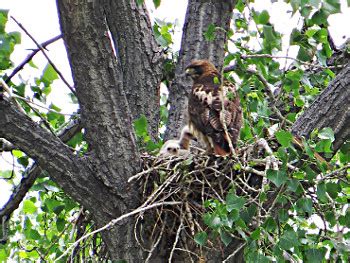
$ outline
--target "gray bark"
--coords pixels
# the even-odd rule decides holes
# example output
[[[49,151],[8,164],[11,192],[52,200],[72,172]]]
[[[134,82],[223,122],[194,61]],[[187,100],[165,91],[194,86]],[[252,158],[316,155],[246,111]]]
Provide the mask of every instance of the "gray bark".
[[[11,142],[14,146],[23,151],[29,156],[34,159],[39,166],[48,173],[53,180],[70,196],[87,209],[92,212],[94,220],[98,226],[102,226],[120,215],[130,210],[130,206],[134,205],[137,200],[136,196],[129,195],[135,193],[131,187],[122,188],[117,184],[116,186],[118,193],[107,187],[97,175],[103,173],[90,157],[79,157],[73,153],[69,147],[64,144],[61,140],[35,123],[27,116],[17,110],[12,104],[5,100],[0,100],[0,111],[2,115],[0,119],[0,136]],[[111,257],[115,259],[120,258],[133,262],[142,258],[142,253],[140,249],[133,240],[133,220],[126,220],[112,229],[102,233],[102,235],[109,249]]]
[[[189,0],[188,6],[186,14],[181,45],[178,62],[175,71],[175,78],[169,90],[169,100],[171,103],[171,107],[169,111],[169,116],[165,139],[176,137],[180,134],[181,127],[185,125],[187,121],[187,111],[188,95],[191,89],[192,81],[184,75],[184,71],[185,67],[190,64],[191,60],[196,59],[208,59],[220,70],[222,67],[225,52],[224,48],[227,42],[227,36],[226,32],[229,30],[233,7],[236,1],[218,0],[202,1],[204,0]],[[215,39],[211,41],[205,39],[204,34],[208,29],[211,24],[221,29],[215,31]]]
[[[333,144],[334,153],[342,146],[345,141],[350,139],[350,64],[342,70],[330,84],[315,100],[295,122],[292,127],[292,132],[296,135],[308,138],[311,132],[315,129],[321,129],[327,127],[331,127],[335,135],[335,140]]]
[[[109,38],[103,5],[103,1],[63,1],[58,1],[58,5],[61,27],[71,65],[77,95],[81,110],[81,116],[82,124],[86,131],[86,140],[89,146],[89,151],[86,164],[90,163],[94,170],[89,173],[101,186],[99,197],[100,202],[111,203],[107,209],[103,209],[96,203],[87,208],[94,214],[94,219],[98,226],[102,226],[111,220],[135,208],[139,203],[138,192],[135,186],[127,183],[127,179],[140,169],[140,159],[133,132],[131,114],[125,94],[123,78],[124,74],[114,55],[112,45]],[[125,259],[133,263],[142,258],[142,254],[133,237],[133,223],[131,219],[124,221],[105,233],[103,237],[107,244],[111,258],[116,259]],[[82,195],[86,199],[86,194]]]
[[[105,11],[108,24],[116,51],[117,59],[120,64],[123,75],[123,83],[124,89],[129,105],[133,119],[138,119],[143,113],[148,119],[150,136],[154,139],[158,139],[158,128],[160,115],[159,112],[159,104],[160,100],[159,93],[159,85],[162,75],[162,68],[163,54],[162,50],[158,45],[154,37],[150,20],[145,5],[138,6],[135,1],[125,0],[107,0],[105,4]]]

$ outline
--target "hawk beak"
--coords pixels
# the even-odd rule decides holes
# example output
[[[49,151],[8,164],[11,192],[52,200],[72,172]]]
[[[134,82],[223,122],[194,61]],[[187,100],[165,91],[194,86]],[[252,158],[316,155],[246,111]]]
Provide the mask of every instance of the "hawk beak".
[[[195,74],[195,69],[193,68],[187,68],[185,71],[185,72],[187,76],[191,76],[191,75]]]

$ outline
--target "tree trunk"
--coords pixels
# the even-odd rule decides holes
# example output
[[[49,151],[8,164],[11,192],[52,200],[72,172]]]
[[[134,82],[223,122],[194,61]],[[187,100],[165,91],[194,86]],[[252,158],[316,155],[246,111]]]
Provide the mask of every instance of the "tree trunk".
[[[109,30],[111,31],[112,39],[115,47],[117,59],[120,65],[123,76],[123,80],[124,91],[126,95],[132,115],[133,119],[138,119],[143,113],[148,119],[150,136],[154,139],[158,139],[158,128],[160,115],[159,106],[160,99],[159,86],[162,76],[162,70],[163,52],[156,42],[154,37],[150,20],[145,5],[138,6],[135,1],[125,0],[120,0],[116,1],[108,0],[105,3],[105,11]]]
[[[224,48],[227,42],[227,36],[226,32],[229,30],[233,7],[236,1],[232,0],[212,0],[208,1],[198,0],[189,0],[185,20],[181,45],[178,62],[175,71],[175,78],[169,90],[169,100],[171,103],[167,128],[165,135],[166,139],[172,138],[178,136],[181,130],[181,127],[185,125],[187,121],[187,110],[188,96],[191,89],[192,81],[184,75],[184,71],[185,67],[190,64],[191,60],[196,59],[207,59],[220,69],[222,69],[225,52]],[[218,28],[215,32],[215,39],[210,41],[204,38],[204,34],[208,29],[211,24]]]
[[[136,146],[132,125],[132,119],[125,93],[123,78],[123,70],[117,62],[114,55],[108,32],[103,5],[103,1],[77,1],[63,0],[58,1],[58,5],[61,27],[71,65],[77,96],[81,109],[81,119],[89,149],[85,162],[94,169],[88,174],[98,181],[96,187],[100,202],[105,202],[110,205],[99,207],[98,202],[85,207],[93,213],[94,219],[98,226],[102,226],[112,219],[130,211],[140,205],[139,194],[135,186],[127,183],[127,179],[140,169],[140,162],[138,150]],[[133,232],[133,219],[128,219],[117,225],[112,229],[102,233],[112,259],[125,259],[129,262],[136,262],[142,258],[142,251],[135,242]],[[84,193],[83,197],[96,194],[92,185],[89,193]]]
[[[297,119],[292,128],[292,132],[296,135],[308,138],[313,129],[321,129],[329,126],[334,132],[335,136],[335,140],[333,144],[334,153],[342,146],[345,141],[350,139],[350,63],[348,66],[342,70],[323,92],[318,96],[308,109]]]

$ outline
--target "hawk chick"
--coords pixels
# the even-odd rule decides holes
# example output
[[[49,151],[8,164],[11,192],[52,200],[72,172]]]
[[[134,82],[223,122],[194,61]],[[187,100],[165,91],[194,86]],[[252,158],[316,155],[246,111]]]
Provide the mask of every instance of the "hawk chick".
[[[187,156],[190,152],[189,150],[190,146],[190,141],[194,139],[195,139],[188,126],[184,126],[181,132],[180,138],[179,140],[173,139],[166,141],[161,148],[159,154],[159,156],[165,157],[172,156]]]

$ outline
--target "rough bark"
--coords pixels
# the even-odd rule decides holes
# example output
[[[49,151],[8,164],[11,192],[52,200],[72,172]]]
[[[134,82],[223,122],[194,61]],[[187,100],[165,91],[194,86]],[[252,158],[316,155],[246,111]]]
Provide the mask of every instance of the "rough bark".
[[[127,183],[127,178],[136,173],[140,168],[139,154],[135,142],[131,119],[131,115],[123,86],[123,73],[115,58],[109,36],[105,16],[103,1],[62,1],[57,1],[62,32],[71,66],[78,99],[81,109],[81,116],[82,124],[86,131],[86,139],[89,146],[88,161],[96,168],[93,174],[105,188],[109,190],[109,194],[100,197],[103,202],[113,202],[109,214],[99,215],[98,210],[98,205],[91,210],[98,226],[108,223],[112,219],[135,208],[139,204],[138,193],[136,187]],[[123,259],[134,262],[142,258],[142,252],[133,238],[133,222],[131,218],[117,225],[111,230],[104,233],[104,238],[106,242],[112,259]]]
[[[116,61],[108,34],[108,29],[104,19],[103,1],[58,1],[58,6],[62,31],[65,42],[75,84],[78,99],[81,109],[81,118],[83,126],[86,130],[86,136],[90,152],[100,161],[99,168],[104,170],[103,180],[106,185],[112,188],[120,187],[126,189],[126,178],[137,171],[138,165],[129,166],[124,164],[133,159],[137,164],[139,158],[134,137],[130,115],[130,112],[123,87],[123,74]],[[119,176],[124,176],[122,181]]]
[[[229,29],[233,8],[236,1],[232,0],[212,0],[208,1],[198,0],[189,0],[185,20],[181,45],[178,62],[175,71],[175,78],[169,90],[169,100],[171,103],[171,107],[169,111],[169,117],[168,124],[165,136],[166,139],[178,136],[181,128],[187,122],[187,110],[188,96],[192,81],[184,75],[184,68],[194,59],[208,59],[217,67],[221,70],[225,52],[225,47],[227,40],[227,35],[226,33]],[[220,29],[215,31],[215,39],[211,41],[205,39],[204,34],[211,24]]]
[[[330,84],[315,100],[310,106],[297,120],[293,125],[292,132],[296,135],[308,138],[313,129],[321,129],[325,127],[331,127],[335,135],[335,140],[333,144],[333,150],[336,151],[340,148],[345,141],[350,139],[350,64],[342,70]]]
[[[161,79],[163,54],[162,50],[158,45],[154,37],[150,20],[145,5],[137,5],[134,0],[120,0],[116,1],[108,0],[105,3],[105,10],[108,26],[111,32],[113,42],[115,47],[117,59],[120,64],[123,75],[123,84],[133,119],[139,118],[143,113],[147,118],[150,128],[149,132],[153,139],[158,138],[159,112],[159,86]]]

